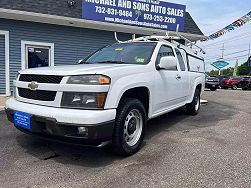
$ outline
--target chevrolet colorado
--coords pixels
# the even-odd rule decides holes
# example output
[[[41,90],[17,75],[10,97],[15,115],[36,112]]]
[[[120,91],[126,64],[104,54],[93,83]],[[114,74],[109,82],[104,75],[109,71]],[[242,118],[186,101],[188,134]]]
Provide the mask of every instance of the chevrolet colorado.
[[[8,100],[5,108],[9,121],[13,122],[16,128],[26,133],[38,135],[47,138],[87,145],[103,146],[109,143],[117,154],[128,156],[133,154],[139,150],[143,142],[147,120],[151,119],[169,112],[185,105],[189,114],[196,115],[200,108],[200,96],[205,84],[205,67],[204,60],[191,49],[174,41],[166,40],[162,37],[151,36],[118,43],[102,48],[81,61],[76,65],[59,66],[21,70],[14,82],[14,97]]]

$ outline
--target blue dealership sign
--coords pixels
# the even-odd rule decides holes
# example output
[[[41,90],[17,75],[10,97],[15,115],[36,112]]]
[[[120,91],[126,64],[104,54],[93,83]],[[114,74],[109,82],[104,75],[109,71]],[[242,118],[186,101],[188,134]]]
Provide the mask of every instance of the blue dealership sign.
[[[143,27],[147,27],[160,29],[172,31],[176,30],[178,23],[179,25],[179,31],[184,33],[185,18],[186,10],[186,6],[162,1],[154,0],[100,0],[83,0],[82,18],[89,20],[99,21],[120,24],[131,25]]]
[[[224,61],[225,60],[219,60],[215,62],[211,64],[211,65],[220,70],[221,69],[229,65],[229,63]]]

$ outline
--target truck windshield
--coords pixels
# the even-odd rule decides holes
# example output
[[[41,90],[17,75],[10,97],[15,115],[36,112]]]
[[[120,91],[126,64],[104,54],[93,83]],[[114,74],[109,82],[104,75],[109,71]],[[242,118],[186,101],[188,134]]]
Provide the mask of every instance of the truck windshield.
[[[153,42],[152,43],[146,42],[139,42],[137,43],[117,43],[107,47],[101,49],[96,52],[82,61],[81,63],[93,64],[102,63],[127,64],[139,64],[144,65],[149,63],[154,49],[155,49],[157,43]]]

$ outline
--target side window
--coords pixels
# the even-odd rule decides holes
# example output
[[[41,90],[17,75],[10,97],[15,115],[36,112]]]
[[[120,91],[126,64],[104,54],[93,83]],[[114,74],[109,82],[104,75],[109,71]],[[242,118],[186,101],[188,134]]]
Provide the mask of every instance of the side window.
[[[161,47],[158,54],[156,62],[156,66],[157,65],[160,63],[160,59],[161,57],[170,56],[174,56],[174,53],[171,47],[167,46],[161,46]]]
[[[175,49],[176,54],[180,65],[181,71],[185,71],[185,64],[182,56],[179,50],[177,49]]]

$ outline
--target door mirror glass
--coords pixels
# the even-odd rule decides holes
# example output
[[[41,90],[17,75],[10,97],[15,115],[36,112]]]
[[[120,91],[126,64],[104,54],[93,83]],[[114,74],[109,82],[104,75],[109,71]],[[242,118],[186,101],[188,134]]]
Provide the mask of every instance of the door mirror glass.
[[[157,66],[158,71],[159,70],[161,69],[172,70],[177,70],[177,61],[175,57],[173,56],[164,56],[166,57],[161,57],[160,62]]]

